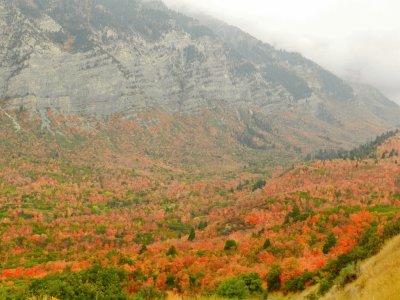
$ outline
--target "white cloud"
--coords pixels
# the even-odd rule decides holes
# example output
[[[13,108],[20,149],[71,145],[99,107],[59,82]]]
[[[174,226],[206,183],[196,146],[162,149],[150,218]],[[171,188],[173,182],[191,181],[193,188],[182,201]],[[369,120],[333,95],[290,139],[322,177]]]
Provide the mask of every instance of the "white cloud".
[[[279,48],[299,52],[346,79],[374,85],[392,99],[400,102],[400,19],[397,14],[400,10],[400,1],[396,0],[289,0],[189,0],[164,0],[166,4],[173,8],[185,12],[204,13],[237,26],[262,40]]]

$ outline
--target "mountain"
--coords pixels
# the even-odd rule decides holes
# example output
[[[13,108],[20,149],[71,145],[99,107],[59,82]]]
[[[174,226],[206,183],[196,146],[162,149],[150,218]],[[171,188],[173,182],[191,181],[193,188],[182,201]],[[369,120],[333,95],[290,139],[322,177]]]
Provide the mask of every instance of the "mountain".
[[[390,131],[357,148],[352,147],[399,125],[399,107],[374,88],[346,82],[299,54],[278,50],[229,25],[210,19],[196,20],[168,9],[162,2],[131,0],[0,0],[0,299],[18,299],[55,297],[61,299],[164,299],[166,295],[190,298],[219,296],[230,299],[276,291],[296,294],[312,284],[315,290],[307,291],[308,300],[320,297],[335,285],[341,286],[357,278],[356,263],[378,253],[385,241],[400,233],[400,136],[398,131]],[[303,162],[306,157],[330,159]]]
[[[231,26],[215,21],[199,21],[170,10],[160,1],[94,0],[73,1],[51,0],[30,0],[0,1],[0,62],[0,106],[8,112],[17,116],[23,113],[40,116],[42,127],[52,130],[58,125],[48,118],[48,112],[69,118],[78,117],[88,126],[88,119],[104,122],[112,117],[135,122],[144,129],[149,123],[160,124],[160,115],[168,116],[170,126],[185,119],[186,125],[199,132],[209,130],[209,124],[216,124],[225,137],[220,139],[227,144],[235,143],[243,154],[244,148],[273,156],[275,152],[285,152],[294,157],[323,148],[349,148],[399,124],[399,107],[373,88],[347,83],[299,54],[278,50]],[[226,154],[227,150],[215,144],[207,146],[208,150],[212,148]],[[192,139],[184,131],[180,136]],[[212,140],[209,135],[202,141]],[[173,146],[167,141],[167,147]]]

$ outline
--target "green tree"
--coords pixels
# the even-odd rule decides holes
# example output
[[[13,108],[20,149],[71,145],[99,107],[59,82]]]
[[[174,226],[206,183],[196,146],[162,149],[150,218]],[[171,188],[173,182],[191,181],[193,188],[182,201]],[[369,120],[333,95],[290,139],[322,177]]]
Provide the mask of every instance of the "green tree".
[[[236,277],[228,279],[227,279],[223,281],[220,285],[217,290],[217,294],[220,296],[230,299],[243,299],[248,295],[249,291],[244,281]]]
[[[299,206],[296,204],[295,204],[292,209],[292,211],[287,213],[284,223],[286,224],[292,222],[290,221],[296,222],[300,220],[301,218],[301,214]]]
[[[175,256],[177,253],[177,251],[175,247],[173,246],[171,246],[166,253],[168,256]]]
[[[142,254],[146,252],[147,251],[147,247],[146,244],[142,244],[142,246],[139,252],[139,254]]]
[[[294,277],[286,281],[283,288],[284,292],[292,292],[303,291],[306,287],[306,283],[308,282],[312,282],[315,274],[306,270],[301,276]]]
[[[195,238],[195,229],[192,227],[190,231],[188,239],[189,241],[193,241]]]
[[[253,184],[252,189],[252,191],[256,191],[255,190],[263,188],[266,184],[266,180],[264,179],[259,179]]]
[[[328,252],[336,245],[337,241],[337,240],[334,234],[332,233],[331,232],[328,236],[326,241],[324,245],[322,250],[324,254],[330,253]]]
[[[200,221],[200,222],[197,227],[199,230],[204,230],[208,225],[207,221]]]
[[[269,248],[272,244],[269,238],[267,238],[264,243],[262,248],[265,249]]]
[[[130,299],[135,300],[162,300],[166,299],[166,295],[163,293],[157,290],[155,287],[151,286],[147,286],[147,287],[142,288],[139,292],[130,298]]]
[[[176,280],[175,275],[171,274],[168,274],[167,277],[165,285],[167,289],[173,289],[176,285]]]
[[[275,265],[274,265],[269,272],[266,277],[267,284],[268,288],[268,291],[272,292],[273,291],[279,290],[281,286],[281,281],[280,277],[281,273],[281,269],[279,266]]]
[[[243,274],[238,277],[244,282],[248,289],[250,293],[262,293],[263,291],[262,286],[262,282],[260,278],[258,273],[251,273],[247,274]]]
[[[232,250],[236,250],[237,248],[237,244],[235,240],[227,240],[225,243],[224,250],[227,251]]]
[[[123,270],[106,269],[99,266],[93,266],[91,268],[81,272],[74,273],[66,272],[59,274],[52,274],[40,279],[33,280],[28,288],[30,295],[47,295],[62,299],[97,299],[102,300],[111,299],[120,300],[127,299],[127,295],[123,292],[122,284],[127,278],[127,273]]]
[[[359,265],[357,262],[352,262],[341,270],[338,277],[335,280],[335,282],[338,286],[343,287],[347,284],[357,279],[360,274],[360,270]]]

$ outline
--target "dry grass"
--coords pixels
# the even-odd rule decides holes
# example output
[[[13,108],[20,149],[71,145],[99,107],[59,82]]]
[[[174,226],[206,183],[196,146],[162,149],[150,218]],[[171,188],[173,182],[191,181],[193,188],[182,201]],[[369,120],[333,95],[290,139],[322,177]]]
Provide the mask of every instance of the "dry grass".
[[[335,288],[321,299],[325,300],[400,300],[400,235],[387,243],[381,251],[375,256],[365,261],[361,266],[361,276],[355,281],[347,286],[343,289],[339,289]]]

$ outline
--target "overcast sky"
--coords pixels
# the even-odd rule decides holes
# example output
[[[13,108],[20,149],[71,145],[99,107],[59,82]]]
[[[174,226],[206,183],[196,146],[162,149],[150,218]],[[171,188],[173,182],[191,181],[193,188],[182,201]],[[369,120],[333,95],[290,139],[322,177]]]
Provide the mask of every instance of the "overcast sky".
[[[196,13],[205,13],[239,27],[264,41],[282,49],[299,52],[345,79],[370,84],[376,86],[390,98],[400,103],[400,0],[395,0],[163,0],[168,6],[183,12],[192,11]]]

